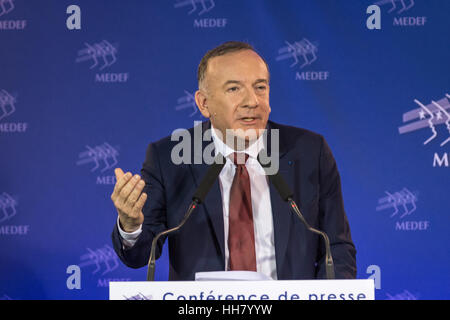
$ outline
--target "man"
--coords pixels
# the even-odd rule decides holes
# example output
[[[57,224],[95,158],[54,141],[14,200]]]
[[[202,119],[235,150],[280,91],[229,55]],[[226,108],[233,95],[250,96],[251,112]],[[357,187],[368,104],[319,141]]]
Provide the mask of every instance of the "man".
[[[304,279],[325,278],[324,246],[321,238],[307,230],[297,216],[293,215],[268,180],[257,158],[259,152],[264,148],[262,130],[278,130],[278,150],[272,149],[281,173],[294,193],[294,198],[311,227],[325,231],[329,235],[335,266],[336,278],[356,278],[355,250],[343,204],[339,173],[330,149],[322,136],[307,130],[277,124],[268,120],[271,109],[269,103],[269,71],[266,63],[249,44],[238,42],[227,42],[208,52],[201,61],[198,70],[199,89],[194,96],[201,114],[209,119],[201,124],[201,132],[211,131],[215,154],[220,153],[225,157],[226,163],[213,187],[180,231],[169,237],[170,280],[193,280],[197,271],[250,270],[260,272],[274,279]],[[141,173],[142,177],[116,169],[117,182],[111,197],[118,211],[118,218],[112,236],[115,251],[127,266],[138,268],[147,265],[152,239],[156,234],[179,224],[201,179],[208,168],[207,164],[186,163],[174,164],[172,151],[177,143],[168,137],[149,145]],[[165,239],[159,239],[156,257],[160,256]],[[192,128],[188,131],[192,136],[196,128]]]

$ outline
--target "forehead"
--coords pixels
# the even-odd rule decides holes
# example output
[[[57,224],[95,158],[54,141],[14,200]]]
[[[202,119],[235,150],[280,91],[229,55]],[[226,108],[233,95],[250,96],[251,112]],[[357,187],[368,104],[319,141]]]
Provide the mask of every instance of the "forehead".
[[[211,58],[208,62],[206,74],[208,80],[223,82],[229,80],[235,80],[242,81],[268,78],[268,72],[266,64],[260,56],[255,52],[251,50],[242,50]]]

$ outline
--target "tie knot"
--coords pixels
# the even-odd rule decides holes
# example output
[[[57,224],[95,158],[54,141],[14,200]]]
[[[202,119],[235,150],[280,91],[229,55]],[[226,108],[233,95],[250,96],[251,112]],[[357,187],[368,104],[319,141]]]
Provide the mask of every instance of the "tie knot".
[[[232,154],[232,159],[233,163],[237,166],[241,165],[245,165],[246,161],[247,162],[249,155],[245,153],[239,152],[241,153],[236,153],[236,152]]]

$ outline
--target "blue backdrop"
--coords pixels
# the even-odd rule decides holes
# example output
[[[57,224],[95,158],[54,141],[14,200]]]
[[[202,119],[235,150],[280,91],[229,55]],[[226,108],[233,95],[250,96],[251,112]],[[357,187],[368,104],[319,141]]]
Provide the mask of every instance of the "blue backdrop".
[[[195,120],[203,120],[191,97],[197,88],[196,67],[206,51],[227,40],[247,41],[258,50],[271,67],[271,120],[309,129],[324,135],[333,151],[341,174],[346,209],[357,250],[358,278],[375,278],[377,299],[449,299],[450,291],[448,229],[449,225],[450,91],[450,0],[371,0],[349,1],[327,0],[276,1],[262,0],[68,1],[0,0],[0,299],[107,299],[109,280],[145,280],[146,269],[129,269],[120,262],[113,251],[110,236],[117,214],[110,198],[115,181],[113,168],[118,167],[139,174],[148,143],[169,135],[174,129],[192,127]],[[380,7],[381,29],[370,30],[365,23],[371,15],[365,11],[372,3]],[[81,9],[81,30],[70,30],[73,11],[65,12],[72,3]],[[168,275],[167,251],[157,263],[157,280],[166,280]],[[72,274],[70,266],[79,266],[81,273],[80,288],[71,289],[68,280]]]

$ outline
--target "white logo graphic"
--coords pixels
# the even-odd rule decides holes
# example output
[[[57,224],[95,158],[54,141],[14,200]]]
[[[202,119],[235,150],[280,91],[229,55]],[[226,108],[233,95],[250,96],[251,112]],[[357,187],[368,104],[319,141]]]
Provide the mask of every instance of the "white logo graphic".
[[[153,296],[151,295],[144,295],[144,294],[140,292],[136,294],[136,295],[128,297],[124,295],[124,298],[127,300],[153,300]]]
[[[104,167],[100,172],[103,172],[114,167],[118,163],[117,158],[119,154],[118,151],[118,147],[113,147],[109,144],[105,142],[101,145],[93,147],[86,146],[87,151],[84,151],[79,154],[79,159],[76,164],[78,165],[82,165],[90,163],[94,163],[96,165],[91,169],[91,173],[100,167],[100,163],[103,163]]]
[[[419,296],[419,294],[413,294],[407,290],[406,289],[401,293],[400,293],[393,295],[386,293],[387,299],[385,300],[418,300]]]
[[[17,214],[16,210],[17,202],[12,196],[7,193],[3,192],[0,196],[0,223],[1,223],[11,218]]]
[[[10,115],[16,111],[15,107],[16,99],[10,94],[5,90],[1,89],[3,90],[0,90],[0,120]]]
[[[94,63],[90,66],[90,70],[96,67],[100,64],[99,70],[103,70],[103,69],[112,65],[117,61],[116,54],[117,56],[117,47],[114,46],[106,40],[104,40],[98,43],[92,45],[85,43],[86,48],[82,49],[77,52],[79,57],[75,60],[78,63],[90,60]]]
[[[184,90],[185,96],[181,97],[177,99],[177,106],[174,108],[178,111],[186,109],[192,109],[192,113],[188,116],[191,117],[198,113],[198,109],[196,105],[194,94],[186,90]]]
[[[373,4],[381,6],[387,4],[391,4],[392,8],[387,12],[390,13],[398,9],[397,14],[400,14],[410,9],[415,5],[414,0],[381,0],[376,2]],[[402,8],[398,8],[396,3],[400,3],[401,7]]]
[[[435,127],[441,124],[445,124],[449,135],[444,137],[441,141],[440,146],[442,147],[450,141],[450,102],[449,104],[450,95],[446,93],[446,98],[436,101],[431,101],[431,104],[425,105],[415,98],[414,102],[421,107],[410,111],[403,114],[403,121],[404,123],[409,121],[419,119],[412,123],[402,126],[398,128],[400,134],[411,132],[428,127],[431,131],[431,135],[422,143],[425,145],[438,137],[438,133]]]
[[[275,61],[279,61],[292,58],[293,62],[289,67],[293,67],[301,61],[300,68],[302,68],[313,63],[317,58],[316,54],[318,50],[317,45],[312,43],[304,37],[301,41],[297,41],[292,44],[285,40],[287,46],[283,47],[278,50],[278,56]]]
[[[427,16],[404,16],[403,14],[411,9],[415,4],[415,0],[380,0],[374,3],[374,5],[380,5],[378,6],[386,5],[390,7],[388,11],[389,14],[395,14],[392,18],[392,25],[396,27],[424,27],[428,20]]]
[[[414,194],[406,188],[404,188],[398,192],[392,193],[385,191],[386,196],[378,200],[378,205],[376,211],[386,210],[391,208],[394,209],[390,216],[391,218],[396,217],[400,219],[412,214],[417,208],[416,204],[417,200],[417,194]]]
[[[117,269],[119,265],[117,256],[113,249],[109,245],[105,245],[105,246],[101,248],[94,251],[89,248],[87,248],[88,253],[85,254],[80,257],[81,263],[77,265],[82,268],[85,267],[95,265],[95,269],[91,274],[95,274],[101,270],[103,265],[105,269],[101,275],[104,275],[113,271]]]
[[[191,6],[192,8],[188,13],[189,15],[196,11],[197,11],[197,4],[201,4],[201,9],[198,13],[199,16],[211,10],[215,7],[215,3],[214,0],[179,0],[175,3],[174,8],[179,8],[187,6]]]
[[[13,0],[0,0],[0,17],[7,14],[12,11],[13,11],[15,7],[13,2],[15,1]]]

